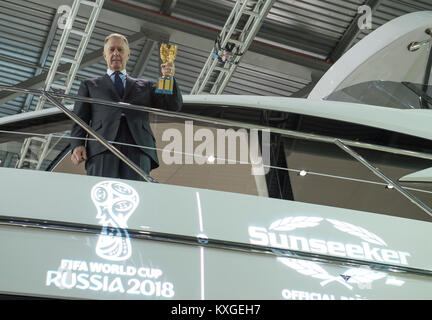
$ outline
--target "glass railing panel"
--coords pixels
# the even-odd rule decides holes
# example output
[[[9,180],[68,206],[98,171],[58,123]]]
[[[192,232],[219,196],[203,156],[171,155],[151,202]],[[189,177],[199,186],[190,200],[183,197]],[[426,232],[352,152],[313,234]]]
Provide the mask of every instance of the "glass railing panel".
[[[336,145],[311,141],[288,138],[284,140],[287,168],[278,170],[288,170],[294,200],[303,202],[370,212],[419,220],[432,221],[431,217],[399,192],[395,188],[366,167]],[[432,207],[431,187],[430,183],[403,183],[398,180],[407,174],[427,168],[432,167],[432,160],[412,157],[374,150],[370,150],[352,147],[352,149],[370,164],[387,177],[399,185],[428,206]]]
[[[325,100],[364,104],[378,106],[401,109],[429,109],[431,106],[431,101],[429,93],[430,91],[430,86],[425,86],[421,84],[407,83],[402,83],[391,81],[387,81],[373,80],[375,81],[362,82],[339,90],[334,92],[325,98]]]
[[[265,189],[265,177],[262,159],[269,159],[270,147],[262,148],[262,141],[269,137],[269,133],[264,132],[264,137],[261,130],[249,130],[244,128],[222,125],[217,125],[200,121],[177,119],[158,115],[153,118],[152,126],[155,137],[160,167],[152,171],[151,176],[161,183],[185,186],[256,195],[267,196]]]
[[[219,125],[214,125],[203,122],[163,116],[152,116],[151,125],[156,141],[156,147],[129,145],[145,151],[153,148],[157,152],[160,166],[149,174],[160,183],[255,195],[267,196],[264,169],[262,165],[261,143],[269,135],[263,137],[262,132],[254,129],[252,136],[249,129]],[[11,130],[0,130],[1,137],[0,152],[0,166],[4,167],[81,174],[85,174],[84,163],[74,167],[70,158],[70,149],[69,145],[72,139],[70,135],[71,121],[62,128],[66,131],[44,134],[40,134],[26,130],[15,131]],[[121,144],[114,141],[109,141],[113,146],[118,148]],[[265,157],[269,160],[269,148],[267,148]],[[93,138],[85,138],[83,144],[87,140],[97,140]],[[24,155],[26,142],[29,147]],[[251,163],[261,162],[256,166]]]
[[[69,131],[56,132],[47,134],[43,134],[27,131],[0,130],[1,141],[0,144],[0,167],[37,170],[46,171],[51,171],[52,166],[57,162],[62,154],[68,147],[70,143]]]
[[[144,150],[154,148],[158,156],[160,166],[149,173],[158,183],[283,199],[370,212],[421,220],[430,221],[430,216],[381,178],[338,146],[328,137],[280,129],[264,125],[254,125],[252,121],[243,121],[178,113],[171,113],[162,110],[150,113],[150,121],[155,140],[155,146],[133,146]],[[56,132],[33,130],[34,126],[18,130],[0,130],[0,167],[36,169],[68,173],[85,174],[84,165],[74,166],[70,158],[69,144],[72,138],[68,135],[73,121],[63,121],[64,125]],[[422,158],[365,148],[355,147],[356,141],[351,141],[350,146],[373,166],[381,169],[384,174],[397,183],[400,177],[432,166],[432,157]],[[430,196],[431,189],[427,183],[416,184],[400,184],[428,207],[432,207]],[[39,163],[33,161],[24,166],[19,163],[23,158],[24,142],[31,137],[36,144],[28,148],[29,157],[35,160],[43,158]],[[39,139],[51,140],[46,146],[44,156],[38,158],[42,148]],[[119,146],[117,142],[109,141],[114,146]]]

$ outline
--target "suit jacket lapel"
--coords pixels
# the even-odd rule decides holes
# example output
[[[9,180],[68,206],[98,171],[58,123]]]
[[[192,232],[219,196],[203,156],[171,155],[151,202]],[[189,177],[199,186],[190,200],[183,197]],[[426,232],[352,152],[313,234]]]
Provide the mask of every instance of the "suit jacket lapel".
[[[103,77],[104,86],[106,87],[109,92],[111,96],[112,100],[116,101],[120,101],[122,100],[114,86],[110,77],[107,73]]]
[[[128,96],[132,93],[134,88],[135,88],[135,79],[127,75],[126,76],[126,86],[124,95],[123,100],[126,101],[127,101]]]

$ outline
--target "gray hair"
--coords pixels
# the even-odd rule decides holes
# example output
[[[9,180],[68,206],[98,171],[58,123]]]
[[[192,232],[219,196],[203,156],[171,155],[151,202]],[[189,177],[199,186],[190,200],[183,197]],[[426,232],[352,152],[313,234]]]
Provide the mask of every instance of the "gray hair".
[[[109,34],[105,39],[104,44],[105,46],[107,42],[112,38],[119,38],[123,40],[126,44],[129,49],[129,44],[127,39],[124,35],[117,33],[111,33],[113,34]]]

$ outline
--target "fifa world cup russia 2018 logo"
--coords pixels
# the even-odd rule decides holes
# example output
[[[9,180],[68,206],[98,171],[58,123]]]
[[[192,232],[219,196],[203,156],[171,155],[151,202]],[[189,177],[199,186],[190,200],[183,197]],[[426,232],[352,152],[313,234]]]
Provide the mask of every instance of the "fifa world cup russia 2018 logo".
[[[131,187],[125,183],[114,181],[102,181],[93,187],[91,193],[92,200],[97,209],[97,218],[103,227],[96,246],[96,253],[101,258],[113,261],[123,261],[129,259],[132,253],[131,241],[127,229],[127,222],[130,217],[137,207],[139,203],[139,197],[137,192]]]

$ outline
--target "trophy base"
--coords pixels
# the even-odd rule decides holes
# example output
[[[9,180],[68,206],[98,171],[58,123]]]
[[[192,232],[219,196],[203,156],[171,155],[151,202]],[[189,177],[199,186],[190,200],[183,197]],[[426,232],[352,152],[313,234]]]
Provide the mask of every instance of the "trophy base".
[[[156,93],[160,93],[172,95],[173,93],[174,79],[172,78],[168,78],[162,77],[160,78],[159,78],[157,87],[155,91]]]

